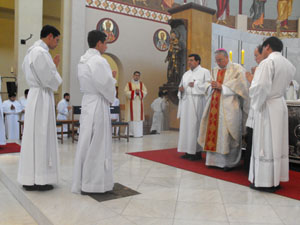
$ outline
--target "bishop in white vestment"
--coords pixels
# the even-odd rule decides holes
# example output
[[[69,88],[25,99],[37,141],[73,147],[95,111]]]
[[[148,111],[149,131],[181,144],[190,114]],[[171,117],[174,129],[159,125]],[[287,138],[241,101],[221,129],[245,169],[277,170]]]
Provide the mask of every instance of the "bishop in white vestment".
[[[179,140],[178,143],[178,152],[182,152],[187,153],[181,158],[186,158],[192,160],[201,159],[201,155],[200,151],[202,150],[201,146],[197,142],[199,134],[199,129],[202,116],[206,103],[206,98],[205,94],[207,81],[208,83],[211,78],[208,70],[200,66],[201,60],[200,55],[191,54],[188,58],[188,64],[191,69],[184,73],[179,86],[179,90],[178,94],[179,102],[177,118],[180,118]],[[196,158],[196,153],[198,153],[198,158]]]
[[[20,114],[22,110],[22,107],[20,103],[16,99],[16,95],[14,94],[9,94],[9,99],[3,102],[3,111],[5,115],[5,123],[6,133],[7,139],[11,140],[15,140],[19,139],[19,125],[18,120],[20,120]]]
[[[289,180],[289,164],[288,125],[288,112],[286,103],[283,97],[295,74],[296,69],[286,58],[281,55],[282,47],[282,41],[275,37],[270,37],[263,42],[263,55],[267,58],[261,62],[257,69],[249,91],[249,95],[251,99],[251,107],[254,113],[253,136],[252,153],[249,174],[249,180],[252,184],[252,188],[268,188],[263,190],[276,191],[280,182]]]
[[[126,98],[125,109],[125,120],[129,122],[129,134],[134,137],[142,137],[143,135],[144,108],[143,101],[147,94],[147,90],[145,86],[140,80],[140,73],[139,71],[135,71],[133,75],[133,77],[132,81],[127,83],[124,90]]]
[[[54,27],[47,25],[41,30],[41,40],[36,41],[28,50],[23,63],[22,68],[25,74],[27,83],[30,88],[27,100],[24,123],[24,127],[19,164],[18,178],[18,182],[21,183],[26,190],[38,190],[43,191],[53,189],[52,184],[58,183],[59,161],[56,126],[55,109],[54,96],[53,92],[56,91],[62,82],[62,80],[57,70],[59,63],[59,56],[52,58],[48,49],[53,49],[57,46],[60,36],[59,31]]]
[[[110,114],[110,104],[114,102],[115,96],[115,85],[116,81],[113,77],[110,66],[106,60],[102,55],[106,49],[106,34],[97,30],[89,31],[88,38],[89,49],[86,52],[80,59],[78,66],[78,77],[80,85],[80,90],[83,94],[81,107],[80,126],[80,133],[76,152],[72,186],[72,192],[77,193],[101,193],[112,190],[114,185],[112,170],[112,134]]]

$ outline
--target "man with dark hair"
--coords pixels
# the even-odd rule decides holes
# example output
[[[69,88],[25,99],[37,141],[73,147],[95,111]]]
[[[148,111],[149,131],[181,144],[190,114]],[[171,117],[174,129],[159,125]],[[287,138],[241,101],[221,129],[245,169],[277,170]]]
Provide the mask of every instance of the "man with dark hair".
[[[102,55],[107,49],[106,40],[106,34],[97,30],[89,31],[88,38],[88,42],[90,47],[80,59],[78,66],[78,77],[80,85],[80,89],[83,94],[80,121],[80,134],[76,152],[72,186],[72,192],[84,194],[93,193],[103,193],[112,190],[114,185],[112,170],[112,134],[110,114],[110,104],[114,103],[115,95],[115,86],[116,80],[112,77],[116,75],[112,73],[110,66],[106,60]]]
[[[287,182],[289,179],[289,163],[288,124],[288,112],[284,96],[285,92],[294,76],[296,71],[295,67],[281,54],[283,43],[276,37],[270,37],[264,41],[262,54],[265,59],[260,63],[256,70],[255,75],[249,90],[249,95],[251,99],[250,106],[254,113],[253,130],[253,142],[252,151],[249,174],[249,180],[251,183],[251,188],[258,189],[264,191],[273,192],[278,190],[280,182]]]
[[[67,120],[69,115],[69,113],[72,107],[71,107],[69,103],[70,99],[70,94],[68,93],[64,93],[63,99],[58,103],[57,108],[57,120]],[[63,132],[67,132],[68,130],[68,126],[69,125],[65,124],[63,126]],[[57,130],[57,132],[61,132],[61,127],[58,127]],[[65,137],[68,135],[66,134],[62,135]]]
[[[147,90],[145,85],[140,80],[141,73],[139,71],[135,71],[133,74],[133,78],[130,83],[129,81],[126,85],[124,90],[126,98],[125,111],[125,117],[126,121],[129,121],[129,132],[130,136],[137,137],[142,137],[143,135],[144,108],[143,101],[145,97],[147,94]]]
[[[207,153],[206,156],[206,165],[222,168],[227,171],[235,167],[239,164],[241,157],[241,145],[242,133],[245,129],[243,122],[243,118],[247,118],[248,107],[244,107],[244,103],[248,101],[248,84],[245,75],[245,69],[240,65],[229,61],[228,52],[224,49],[218,49],[215,53],[215,59],[218,66],[212,70],[212,81],[207,86],[208,101],[204,111],[200,127],[199,143]]]
[[[200,66],[201,60],[200,56],[196,54],[190,54],[188,57],[188,65],[190,69],[183,74],[179,87],[178,95],[179,101],[178,111],[177,118],[180,118],[180,125],[178,145],[178,152],[182,152],[186,153],[180,158],[191,160],[197,160],[201,159],[201,146],[197,143],[197,139],[199,134],[199,128],[206,102],[205,93],[205,87],[206,83],[210,81],[210,72],[206,69]]]
[[[20,114],[22,110],[22,107],[20,103],[16,99],[16,94],[14,93],[9,93],[8,98],[9,96],[9,99],[3,102],[3,111],[5,115],[5,123],[6,133],[7,139],[11,140],[15,140],[19,139],[19,126],[18,122]]]
[[[41,39],[35,42],[28,50],[22,66],[26,77],[27,83],[30,88],[28,96],[24,121],[24,129],[20,156],[18,176],[18,182],[22,184],[25,190],[32,191],[36,190],[43,191],[54,189],[52,185],[58,183],[58,169],[59,163],[58,158],[56,122],[55,113],[54,95],[53,92],[56,91],[62,82],[62,80],[57,70],[60,61],[59,54],[52,59],[48,49],[55,49],[58,44],[60,38],[59,31],[54,27],[47,25],[41,30]]]
[[[29,91],[29,89],[26,89],[24,92],[24,96],[19,99],[19,101],[22,107],[21,118],[22,121],[24,121],[25,110],[27,103],[27,99]]]

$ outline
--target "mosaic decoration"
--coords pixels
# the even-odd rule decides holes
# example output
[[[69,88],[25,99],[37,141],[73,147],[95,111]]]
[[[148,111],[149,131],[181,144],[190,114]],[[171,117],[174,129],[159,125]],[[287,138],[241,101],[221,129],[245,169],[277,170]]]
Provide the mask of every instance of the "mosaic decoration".
[[[266,31],[252,30],[248,30],[249,33],[261,35],[268,36],[277,36],[277,32],[275,31]],[[285,38],[298,38],[298,33],[296,32],[282,32],[281,30],[280,35],[280,37]]]
[[[154,34],[153,39],[154,44],[156,48],[160,51],[167,51],[169,48],[170,38],[169,34],[166,30],[162,29],[158,29]]]
[[[107,0],[86,0],[86,7],[95,8],[108,11],[131,16],[144,19],[158,22],[165,23],[167,24],[169,19],[171,19],[171,16],[167,13],[156,11],[150,9],[142,8],[124,3],[111,1]]]
[[[104,32],[107,36],[107,43],[112,43],[116,41],[119,35],[119,29],[117,24],[116,23],[116,22],[109,18],[103,18],[98,22],[97,27],[96,29]]]

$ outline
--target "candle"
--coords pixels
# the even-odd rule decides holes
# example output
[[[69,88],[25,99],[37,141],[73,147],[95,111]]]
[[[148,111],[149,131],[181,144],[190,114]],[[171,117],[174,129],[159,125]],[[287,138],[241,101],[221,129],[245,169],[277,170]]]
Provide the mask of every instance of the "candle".
[[[232,62],[232,51],[230,51],[229,54],[230,61]]]
[[[241,54],[241,64],[244,65],[244,59],[245,53],[244,49],[242,49]]]
[[[12,73],[14,73],[14,69],[12,65],[10,71]]]

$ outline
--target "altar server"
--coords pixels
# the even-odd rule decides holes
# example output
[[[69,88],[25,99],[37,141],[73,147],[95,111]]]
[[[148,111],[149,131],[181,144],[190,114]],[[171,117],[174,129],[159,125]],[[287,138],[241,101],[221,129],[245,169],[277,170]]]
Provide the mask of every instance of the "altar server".
[[[283,97],[295,74],[296,70],[289,60],[282,56],[281,53],[283,46],[282,41],[276,37],[270,37],[263,42],[263,55],[265,59],[259,64],[250,88],[249,93],[251,100],[251,107],[254,113],[253,136],[252,154],[251,158],[249,174],[250,187],[264,191],[273,192],[277,190],[281,181],[287,182],[289,179],[289,155],[288,132],[288,112],[286,103]]]
[[[83,94],[80,121],[80,134],[76,152],[72,186],[72,192],[85,194],[90,193],[103,193],[112,190],[114,185],[112,170],[112,135],[110,111],[110,104],[114,102],[115,96],[115,85],[116,81],[113,76],[110,66],[106,60],[102,55],[107,49],[106,38],[106,34],[98,30],[93,30],[88,33],[88,42],[89,48],[86,52],[80,59],[78,66],[78,77],[80,85],[80,89]]]
[[[6,133],[7,139],[11,140],[15,140],[19,139],[19,125],[18,121],[20,120],[20,114],[22,110],[22,106],[21,105],[16,99],[16,94],[14,93],[9,93],[9,99],[3,102],[3,111],[5,115],[5,123]]]
[[[59,161],[58,156],[56,123],[55,112],[54,96],[53,92],[57,90],[62,80],[57,70],[60,60],[58,55],[52,59],[48,49],[55,49],[58,44],[60,37],[60,33],[54,26],[46,25],[41,30],[40,39],[33,44],[28,50],[23,63],[22,68],[25,74],[27,82],[30,88],[28,96],[24,121],[24,128],[19,165],[18,178],[18,182],[22,184],[25,190],[32,191],[36,190],[41,191],[45,191],[53,189],[53,184],[58,183],[58,173]]]

